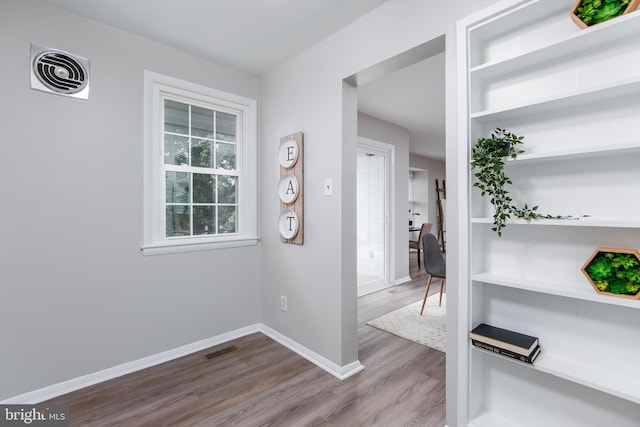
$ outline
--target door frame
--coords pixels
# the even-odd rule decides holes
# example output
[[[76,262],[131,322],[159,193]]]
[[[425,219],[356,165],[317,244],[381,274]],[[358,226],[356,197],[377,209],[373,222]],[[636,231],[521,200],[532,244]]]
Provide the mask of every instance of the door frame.
[[[385,189],[384,201],[385,209],[385,230],[384,234],[385,244],[384,269],[385,273],[383,279],[363,286],[357,286],[357,293],[358,297],[392,286],[395,275],[395,254],[394,239],[395,237],[393,224],[395,215],[393,207],[395,206],[395,193],[393,190],[395,186],[395,146],[387,143],[359,136],[357,144],[357,153],[366,152],[383,156],[385,160]]]

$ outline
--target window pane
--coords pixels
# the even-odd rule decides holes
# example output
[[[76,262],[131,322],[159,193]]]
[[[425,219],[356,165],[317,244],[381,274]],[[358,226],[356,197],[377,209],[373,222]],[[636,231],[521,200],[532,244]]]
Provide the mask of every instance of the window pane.
[[[213,168],[213,155],[212,148],[213,142],[206,140],[194,139],[192,142],[192,166],[201,167]]]
[[[224,141],[236,142],[236,122],[237,118],[235,115],[221,112],[216,112],[216,122],[217,126],[216,131],[216,139]]]
[[[190,235],[190,224],[189,205],[172,205],[170,206],[166,206],[166,237]]]
[[[194,219],[193,223],[194,231],[194,235],[201,234],[215,234],[215,230],[216,218],[215,219],[216,211],[215,206],[194,206],[193,210],[194,214]]]
[[[209,138],[213,138],[213,115],[214,111],[212,110],[194,106],[192,106],[192,120],[191,124],[192,136],[204,137]]]
[[[219,217],[218,232],[219,234],[232,233],[237,233],[236,224],[236,220],[237,206],[218,206],[218,213]]]
[[[236,144],[224,143],[216,143],[216,168],[219,168],[229,170],[236,170]]]
[[[189,105],[169,100],[165,100],[165,118],[164,127],[165,131],[179,133],[186,135],[188,135],[188,111]]]
[[[206,174],[193,174],[193,199],[194,203],[215,203],[215,176]]]
[[[237,177],[222,175],[218,175],[218,203],[224,203],[235,204],[237,199]]]
[[[176,165],[188,164],[188,146],[189,142],[188,137],[165,134],[164,143],[164,163]]]
[[[189,195],[190,191],[189,178],[189,174],[184,172],[179,172],[167,171],[165,180],[166,188],[166,203],[189,203]]]

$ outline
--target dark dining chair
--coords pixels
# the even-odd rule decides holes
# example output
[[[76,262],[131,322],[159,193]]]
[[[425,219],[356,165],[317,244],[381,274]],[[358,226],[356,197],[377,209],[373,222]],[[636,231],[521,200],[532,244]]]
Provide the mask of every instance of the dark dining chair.
[[[419,233],[418,240],[409,240],[409,249],[417,249],[418,257],[418,267],[421,268],[421,261],[422,239],[423,235],[429,233],[432,227],[432,223],[422,223]]]
[[[429,275],[425,294],[420,314],[423,314],[424,309],[433,277],[440,278],[441,280],[440,297],[439,305],[442,305],[442,298],[446,277],[446,264],[439,242],[435,235],[428,233],[422,237],[422,243],[424,259],[424,266],[425,270]]]

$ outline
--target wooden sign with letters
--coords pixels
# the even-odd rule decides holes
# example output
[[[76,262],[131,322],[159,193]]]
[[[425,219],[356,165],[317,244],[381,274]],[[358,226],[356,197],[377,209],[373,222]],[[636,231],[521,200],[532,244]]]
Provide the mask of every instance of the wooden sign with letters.
[[[280,165],[280,179],[278,187],[278,192],[280,200],[280,213],[278,221],[279,230],[282,242],[301,245],[303,244],[303,221],[304,219],[303,210],[303,132],[296,133],[281,138],[278,150],[278,158]]]

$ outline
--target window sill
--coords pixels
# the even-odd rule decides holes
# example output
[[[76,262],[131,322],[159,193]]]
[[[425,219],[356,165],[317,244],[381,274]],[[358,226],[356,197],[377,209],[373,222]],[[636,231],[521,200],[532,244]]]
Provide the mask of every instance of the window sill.
[[[231,239],[199,242],[189,241],[181,241],[179,240],[148,244],[141,247],[141,250],[144,256],[161,255],[165,254],[189,252],[221,249],[251,246],[255,246],[259,239],[254,236],[235,236]]]

